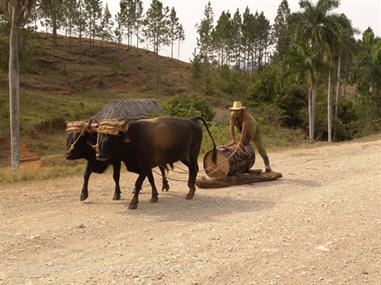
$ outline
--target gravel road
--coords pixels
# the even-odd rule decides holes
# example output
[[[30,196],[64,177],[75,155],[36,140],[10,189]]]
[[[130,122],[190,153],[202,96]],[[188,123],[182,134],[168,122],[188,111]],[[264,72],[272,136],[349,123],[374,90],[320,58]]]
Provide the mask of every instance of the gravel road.
[[[90,181],[88,202],[80,202],[79,197],[82,180],[80,176],[0,186],[0,284],[260,284],[381,284],[381,141],[339,144],[317,148],[296,149],[270,153],[273,169],[283,173],[284,177],[278,181],[219,189],[198,190],[193,201],[184,200],[188,189],[185,182],[171,182],[170,193],[160,193],[158,204],[150,203],[150,188],[147,181],[144,185],[138,209],[133,211],[127,209],[136,175],[123,171],[122,176],[122,201],[113,201],[113,180],[110,172],[103,175],[94,175]],[[182,178],[181,174],[170,173],[170,177]],[[160,178],[156,177],[157,185],[161,186]],[[259,160],[256,168],[264,167]]]

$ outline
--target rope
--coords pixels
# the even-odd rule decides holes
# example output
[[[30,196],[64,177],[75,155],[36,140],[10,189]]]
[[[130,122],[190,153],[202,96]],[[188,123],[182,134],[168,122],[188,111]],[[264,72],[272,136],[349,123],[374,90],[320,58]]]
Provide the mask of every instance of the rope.
[[[80,134],[79,135],[70,146],[69,151],[69,152],[73,150],[75,145],[79,140],[82,135],[83,137],[83,133],[84,134],[86,129],[86,125],[84,125]]]
[[[215,172],[227,161],[238,151],[240,145],[238,143],[236,147],[234,150],[225,160],[218,164],[216,168],[209,173],[210,174]],[[184,169],[178,166],[174,166],[174,167],[179,169],[183,171],[184,172],[173,171],[173,172],[181,174],[188,174],[188,172]],[[176,179],[167,177],[168,180],[171,180],[179,182],[189,182],[186,180]],[[205,172],[213,167],[209,167],[198,172],[199,173],[207,173]],[[162,176],[162,174],[152,169],[152,171],[156,174],[160,176]],[[199,178],[199,176],[196,177]]]

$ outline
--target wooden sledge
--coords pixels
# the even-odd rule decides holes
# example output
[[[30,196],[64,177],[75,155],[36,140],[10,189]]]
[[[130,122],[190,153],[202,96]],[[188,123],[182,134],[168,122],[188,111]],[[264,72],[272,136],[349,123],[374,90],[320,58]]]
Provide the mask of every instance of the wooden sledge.
[[[236,174],[235,175],[218,178],[213,178],[206,176],[204,176],[196,180],[196,185],[200,188],[220,188],[238,185],[250,184],[260,182],[270,181],[278,179],[282,177],[282,173],[272,172],[274,171],[268,172],[264,172],[261,170],[249,170],[248,172]]]

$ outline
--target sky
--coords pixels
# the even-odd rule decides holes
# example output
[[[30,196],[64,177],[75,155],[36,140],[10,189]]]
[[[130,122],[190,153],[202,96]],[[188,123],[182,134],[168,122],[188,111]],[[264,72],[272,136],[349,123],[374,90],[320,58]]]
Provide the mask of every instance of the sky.
[[[186,39],[181,45],[180,56],[180,60],[189,62],[197,42],[196,24],[200,22],[203,16],[204,7],[208,2],[208,0],[162,0],[163,4],[169,8],[174,7],[180,20],[183,25],[185,31]],[[334,12],[339,13],[345,13],[352,22],[353,26],[362,32],[370,26],[377,36],[381,36],[381,0],[340,0],[340,7]],[[239,8],[242,14],[247,5],[252,12],[258,11],[262,11],[272,24],[276,15],[278,7],[282,0],[210,0],[213,9],[215,23],[222,11],[230,10],[233,14]],[[111,12],[114,14],[119,10],[119,0],[103,0],[108,3]],[[295,12],[299,10],[299,0],[288,0],[291,12]],[[159,54],[170,56],[170,47],[162,47]],[[149,7],[151,0],[143,0],[144,8],[145,12]],[[177,47],[174,54],[177,58]],[[146,44],[143,44],[143,47],[147,48]]]

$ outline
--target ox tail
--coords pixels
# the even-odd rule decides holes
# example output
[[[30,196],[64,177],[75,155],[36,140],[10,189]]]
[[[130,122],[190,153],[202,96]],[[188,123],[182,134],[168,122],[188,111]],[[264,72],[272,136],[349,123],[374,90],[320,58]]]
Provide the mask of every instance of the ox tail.
[[[211,139],[213,144],[212,161],[215,165],[216,164],[217,158],[217,154],[216,145],[213,137],[211,133],[205,120],[201,117],[196,117],[192,118],[192,120],[197,121],[199,120],[202,121]]]

